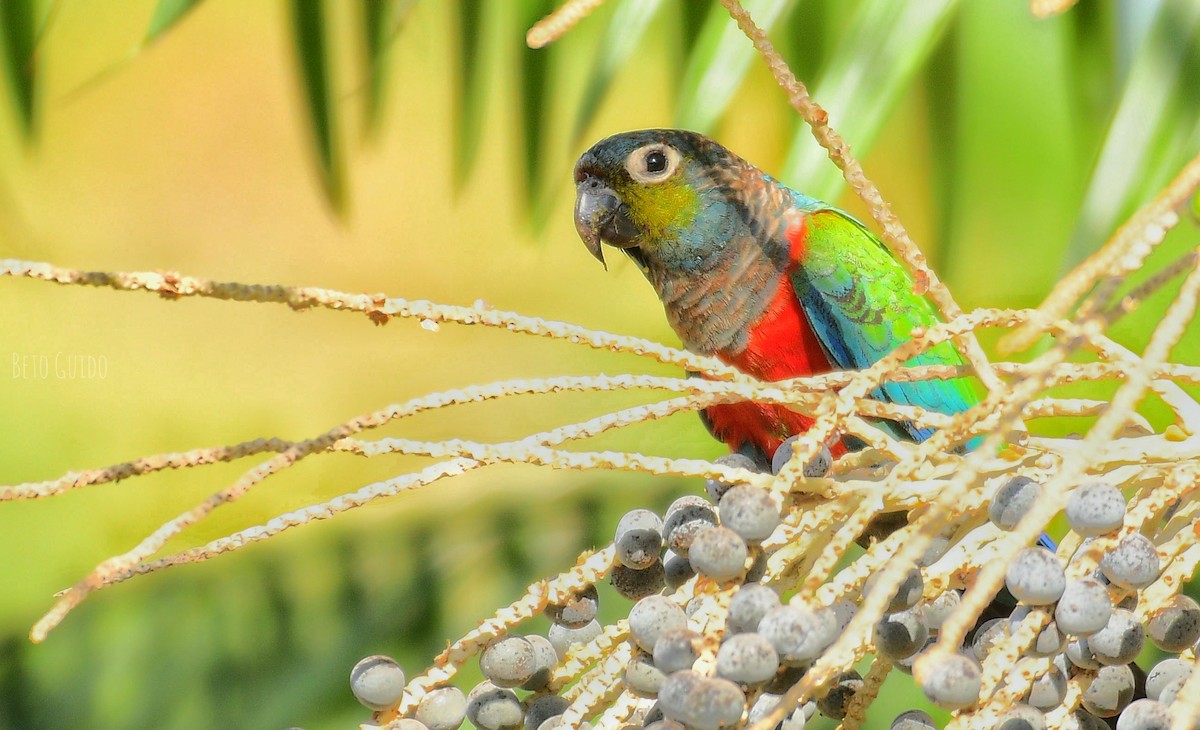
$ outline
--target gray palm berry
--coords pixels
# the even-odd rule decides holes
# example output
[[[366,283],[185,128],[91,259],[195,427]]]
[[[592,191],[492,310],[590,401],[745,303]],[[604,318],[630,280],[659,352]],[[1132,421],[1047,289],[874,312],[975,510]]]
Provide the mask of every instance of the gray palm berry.
[[[622,516],[617,525],[614,542],[617,559],[626,567],[639,570],[648,568],[660,559],[663,543],[663,523],[659,516],[647,509],[634,509]]]
[[[1068,643],[1066,649],[1065,653],[1070,662],[1077,667],[1084,669],[1098,669],[1102,666],[1092,651],[1087,638],[1080,638]]]
[[[1049,711],[1062,703],[1066,695],[1068,678],[1058,667],[1052,665],[1048,671],[1033,681],[1025,701],[1031,706],[1043,711]],[[1036,660],[1028,659],[1018,661],[1017,668],[1021,669],[1023,664]]]
[[[580,628],[588,624],[595,619],[598,609],[598,593],[595,585],[590,585],[585,588],[571,594],[569,598],[561,604],[555,604],[547,607],[546,616],[556,623],[572,628]]]
[[[629,614],[629,626],[632,637],[640,648],[648,652],[653,652],[656,642],[661,634],[670,629],[687,627],[687,619],[682,609],[667,597],[655,595],[644,598],[634,605]]]
[[[813,660],[828,646],[826,632],[821,625],[821,621],[812,611],[791,605],[784,605],[766,612],[757,629],[775,648],[782,662],[796,664]]]
[[[471,690],[467,698],[467,718],[480,730],[515,730],[522,725],[524,715],[522,705],[512,690],[498,687],[488,681],[484,681]]]
[[[1091,683],[1082,696],[1081,705],[1088,711],[1102,718],[1113,717],[1120,713],[1132,700],[1135,686],[1134,676],[1128,665],[1103,666],[1096,674]]]
[[[1105,577],[1114,584],[1126,589],[1142,589],[1156,580],[1160,572],[1160,561],[1156,548],[1150,540],[1140,533],[1131,533],[1120,540],[1117,545],[1102,557],[1100,567]]]
[[[406,680],[403,670],[393,658],[382,655],[373,655],[360,660],[352,669],[350,676],[351,690],[360,703],[372,710],[383,710],[395,705],[402,699]]]
[[[1167,705],[1150,699],[1140,699],[1133,702],[1121,712],[1116,724],[1116,730],[1170,730],[1172,725],[1170,710]]]
[[[851,670],[838,675],[834,683],[826,694],[817,700],[817,709],[823,715],[831,719],[840,720],[844,719],[848,705],[854,695],[865,686],[861,676],[857,671]]]
[[[695,574],[695,570],[687,558],[668,549],[664,553],[662,560],[664,566],[665,580],[668,587],[675,590],[692,578]]]
[[[667,675],[680,670],[690,669],[699,656],[703,640],[702,636],[697,632],[685,627],[666,629],[660,633],[654,645],[653,656],[655,665]]]
[[[664,565],[659,561],[644,569],[639,570],[629,568],[621,564],[614,565],[610,575],[610,583],[619,594],[628,599],[636,601],[659,592],[666,586],[666,575]]]
[[[749,543],[758,543],[770,536],[780,521],[780,511],[766,490],[746,485],[732,487],[721,499],[718,508],[719,517],[722,525],[732,530]]]
[[[753,685],[765,682],[773,677],[779,668],[779,657],[771,642],[758,633],[741,633],[729,637],[721,646],[717,655],[717,674],[726,679],[742,684]]]
[[[663,532],[666,546],[678,554],[686,557],[693,540],[699,532],[718,523],[717,513],[711,504],[701,497],[694,495],[686,495],[676,500],[668,509],[664,521]]]
[[[1064,567],[1055,554],[1041,547],[1024,548],[1009,566],[1006,575],[1006,585],[1011,593],[1019,600],[1030,605],[1045,605],[1057,602],[1062,595],[1066,585]]]
[[[549,694],[543,694],[532,698],[527,701],[527,707],[524,722],[525,730],[538,730],[544,722],[553,717],[561,715],[569,705],[569,701],[559,695]]]
[[[687,722],[687,709],[688,698],[693,688],[704,679],[703,675],[692,670],[683,670],[669,674],[660,688],[658,696],[658,705],[665,717],[680,722]]]
[[[1144,629],[1132,613],[1123,609],[1116,609],[1103,629],[1088,637],[1088,645],[1096,659],[1102,664],[1109,665],[1127,664],[1135,659],[1142,649],[1144,642]]]
[[[690,547],[688,555],[689,561],[699,574],[717,582],[728,581],[742,574],[745,570],[749,551],[745,541],[734,531],[726,527],[709,526],[697,533]]]
[[[467,699],[459,688],[452,686],[447,686],[434,689],[425,694],[420,701],[415,712],[416,719],[420,721],[431,730],[457,730],[462,724],[466,716]]]
[[[1175,595],[1166,608],[1149,620],[1147,630],[1152,641],[1161,649],[1168,652],[1181,652],[1200,638],[1200,607],[1195,600],[1185,595]]]
[[[908,710],[897,716],[891,723],[889,730],[937,730],[937,726],[934,722],[933,718],[926,712],[922,710]]]
[[[1089,578],[1068,581],[1055,609],[1054,616],[1059,629],[1067,634],[1078,636],[1088,636],[1100,630],[1106,625],[1113,610],[1111,600],[1104,584],[1094,578]]]
[[[745,708],[745,696],[739,687],[731,681],[718,678],[703,678],[693,686],[687,697],[687,726],[696,730],[724,730],[734,727],[740,720]]]
[[[907,572],[896,592],[892,597],[886,609],[889,614],[905,610],[917,604],[922,598],[924,586],[920,570],[914,567]],[[880,573],[874,573],[864,582],[862,593],[864,597],[870,595],[876,583]]]
[[[1124,521],[1126,506],[1125,498],[1117,488],[1106,482],[1089,482],[1079,486],[1069,496],[1065,511],[1069,523],[1074,531],[1083,536],[1096,536],[1106,534],[1120,528]]]
[[[548,638],[538,635],[530,635],[525,637],[534,648],[535,660],[535,670],[531,677],[521,685],[522,689],[534,691],[543,689],[550,680],[553,670],[558,660],[556,649]]]
[[[827,476],[831,468],[833,459],[828,446],[822,445],[820,449],[810,462],[804,466],[802,473],[805,478],[819,478]],[[787,439],[777,448],[772,457],[772,473],[776,475],[791,458],[793,453],[793,445],[800,436],[792,436]]]
[[[971,652],[977,661],[982,662],[995,644],[1007,637],[1007,618],[995,618],[984,622],[976,630],[971,645]]]
[[[925,672],[922,681],[922,689],[929,700],[941,707],[952,710],[968,707],[976,703],[981,687],[982,671],[977,661],[960,654],[952,654],[942,658]]]
[[[1176,657],[1161,660],[1149,671],[1146,681],[1146,693],[1149,698],[1161,700],[1161,693],[1164,687],[1178,679],[1185,679],[1189,677],[1192,671],[1192,663]]]
[[[880,653],[892,660],[902,659],[913,655],[923,647],[929,637],[929,630],[914,609],[885,615],[874,626],[874,643]]]
[[[772,609],[780,606],[781,602],[775,589],[761,584],[747,584],[739,588],[730,601],[727,617],[727,632],[738,633],[756,630],[763,616]]]
[[[989,520],[1002,530],[1012,530],[1029,510],[1040,494],[1042,489],[1039,484],[1030,478],[1022,476],[1013,476],[996,490],[989,506]]]
[[[742,468],[754,472],[759,471],[758,466],[753,459],[743,454],[733,453],[716,458],[713,462],[721,465],[736,468]],[[713,479],[707,479],[705,485],[706,494],[713,503],[717,503],[726,492],[735,485]]]
[[[564,658],[571,647],[590,642],[602,634],[602,626],[594,619],[584,626],[576,629],[557,624],[552,624],[546,636],[553,646],[560,661]]]
[[[922,623],[932,631],[937,631],[944,622],[960,603],[962,595],[960,591],[951,589],[945,591],[930,601],[922,602],[919,606],[919,613]]]
[[[486,678],[499,687],[505,688],[518,687],[531,679],[537,668],[537,658],[534,647],[530,641],[522,636],[505,636],[491,643],[483,652],[480,658],[480,669]]]
[[[1042,711],[1029,705],[1018,703],[1010,708],[1000,717],[995,726],[995,730],[1045,730],[1046,724],[1045,717]]]
[[[649,655],[643,653],[636,656],[627,663],[624,676],[626,686],[635,694],[641,697],[652,697],[657,696],[666,677],[665,673],[656,666]]]

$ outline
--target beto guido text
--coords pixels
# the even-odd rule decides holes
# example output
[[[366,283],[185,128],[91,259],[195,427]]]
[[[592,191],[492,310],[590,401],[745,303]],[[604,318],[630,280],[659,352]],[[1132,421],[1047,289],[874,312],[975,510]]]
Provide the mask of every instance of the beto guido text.
[[[58,352],[51,354],[34,354],[13,352],[12,357],[12,378],[18,380],[98,380],[108,378],[108,362],[106,356],[81,353]]]

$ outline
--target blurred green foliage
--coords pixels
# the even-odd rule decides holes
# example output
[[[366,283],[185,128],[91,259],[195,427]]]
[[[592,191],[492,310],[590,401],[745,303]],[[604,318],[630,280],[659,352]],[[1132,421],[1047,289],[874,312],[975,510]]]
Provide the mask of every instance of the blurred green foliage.
[[[77,4],[5,0],[0,5],[6,106],[0,112],[0,254],[103,270],[172,269],[217,279],[324,286],[467,304],[479,297],[501,307],[674,343],[652,294],[630,264],[602,272],[578,244],[570,223],[570,165],[594,139],[622,129],[679,124],[702,129],[789,183],[863,212],[715,2],[613,0],[549,50],[527,50],[523,31],[551,2],[241,2],[225,0]],[[443,646],[537,578],[565,569],[581,549],[605,542],[622,509],[659,507],[699,485],[626,475],[577,475],[514,467],[484,471],[317,525],[209,564],[137,580],[92,598],[40,647],[24,635],[56,591],[249,468],[237,463],[102,486],[42,502],[0,507],[0,727],[347,727],[367,717],[345,689],[350,665],[363,654],[389,652],[414,674]],[[1085,255],[1200,148],[1199,33],[1196,0],[1082,2],[1064,17],[1036,22],[1021,3],[756,0],[748,2],[848,140],[964,305],[1035,305],[1065,268]],[[362,412],[437,390],[506,378],[607,371],[671,372],[625,357],[471,328],[428,333],[405,321],[376,329],[360,318],[196,301],[169,303],[138,296],[6,280],[0,288],[0,330],[13,368],[0,377],[0,482],[39,480],[141,456],[263,436],[306,437]],[[415,467],[421,460],[371,461],[331,455],[288,471],[168,547],[183,548]],[[646,400],[642,394],[545,396],[433,414],[388,429],[388,434],[502,440]],[[711,458],[720,452],[693,416],[680,416],[599,438],[596,446]],[[66,354],[105,358],[105,378],[39,377],[35,368]],[[1113,330],[1138,348],[1170,297],[1164,293]],[[1196,244],[1196,228],[1186,222],[1153,258],[1151,269]],[[911,699],[891,681],[873,712],[894,712]],[[1179,361],[1200,361],[1200,338],[1191,336],[1174,353]]]

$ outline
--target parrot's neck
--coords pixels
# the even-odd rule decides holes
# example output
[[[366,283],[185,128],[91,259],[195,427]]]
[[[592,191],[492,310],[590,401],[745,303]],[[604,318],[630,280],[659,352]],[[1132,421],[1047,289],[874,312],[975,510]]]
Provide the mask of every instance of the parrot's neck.
[[[746,348],[751,330],[763,315],[789,265],[786,249],[770,240],[761,240],[742,219],[734,218],[734,225],[721,227],[728,238],[718,243],[704,246],[691,245],[686,233],[677,240],[656,246],[654,256],[646,256],[638,251],[630,251],[662,301],[669,322],[687,349],[700,354],[736,357]]]

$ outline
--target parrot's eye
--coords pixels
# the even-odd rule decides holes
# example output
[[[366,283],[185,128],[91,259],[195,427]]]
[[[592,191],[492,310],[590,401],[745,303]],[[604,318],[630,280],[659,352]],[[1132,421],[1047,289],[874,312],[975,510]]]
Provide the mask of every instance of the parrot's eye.
[[[681,158],[679,152],[672,147],[659,143],[653,143],[642,147],[632,153],[627,159],[626,168],[636,182],[651,184],[661,182],[672,176],[676,169]]]

